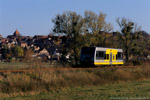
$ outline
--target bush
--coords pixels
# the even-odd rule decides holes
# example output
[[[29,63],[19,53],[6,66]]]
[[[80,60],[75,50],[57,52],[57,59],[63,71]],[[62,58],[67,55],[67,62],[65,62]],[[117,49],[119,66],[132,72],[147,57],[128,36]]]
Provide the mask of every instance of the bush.
[[[127,66],[129,65],[133,66],[131,65],[135,66],[139,65],[143,65],[143,61],[135,59],[133,59],[129,60],[126,64]]]

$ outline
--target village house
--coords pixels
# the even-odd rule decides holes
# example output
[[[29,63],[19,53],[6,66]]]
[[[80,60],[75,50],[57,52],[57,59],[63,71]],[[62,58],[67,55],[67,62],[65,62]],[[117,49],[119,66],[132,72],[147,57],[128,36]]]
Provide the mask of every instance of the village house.
[[[1,40],[0,47],[1,47],[8,44],[9,43],[9,39],[7,38],[2,38]]]
[[[50,56],[48,51],[44,48],[44,49],[35,50],[34,54],[32,56],[35,60],[36,58],[39,59],[45,59],[45,57],[48,61],[50,58]]]
[[[39,51],[38,56],[43,57],[43,56],[47,56],[49,59],[50,56],[48,51],[44,48],[43,50]]]
[[[22,46],[23,48],[28,47],[28,44],[26,42],[22,41],[20,43],[21,48]]]

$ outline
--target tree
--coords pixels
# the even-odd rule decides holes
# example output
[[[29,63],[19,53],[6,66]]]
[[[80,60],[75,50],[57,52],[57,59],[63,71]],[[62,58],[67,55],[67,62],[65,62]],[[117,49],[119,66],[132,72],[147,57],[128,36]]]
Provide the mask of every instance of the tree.
[[[24,52],[23,48],[22,48],[19,46],[15,46],[13,47],[12,48],[12,52],[14,56],[16,59],[21,58],[24,56]]]
[[[32,61],[32,56],[34,53],[35,52],[31,49],[27,49],[25,50],[24,51],[24,61],[28,62]]]
[[[148,40],[148,39],[147,39],[141,34],[142,32],[140,31],[136,33],[137,36],[135,36],[136,38],[134,40],[132,45],[132,49],[131,50],[132,55],[137,56],[137,57],[143,56],[144,55],[144,49],[146,49],[146,42],[145,39]],[[148,42],[148,41],[147,41]]]
[[[120,21],[120,18],[117,18],[116,22],[117,22],[121,29],[121,31],[122,32],[118,33],[118,39],[121,45],[125,52],[126,57],[126,61],[130,60],[129,59],[129,55],[130,51],[133,47],[133,44],[135,48],[135,45],[136,47],[135,42],[136,44],[135,39],[136,41],[140,34],[140,27],[136,27],[138,26],[133,22],[124,18],[123,17]]]
[[[52,19],[53,24],[54,22],[54,27],[53,31],[56,33],[62,33],[66,35],[67,37],[67,41],[66,46],[68,51],[71,52],[71,53],[73,57],[73,61],[75,64],[76,65],[77,65],[79,60],[80,49],[82,46],[82,41],[81,43],[82,34],[81,36],[83,24],[83,20],[82,16],[78,14],[75,12],[67,11],[69,12],[64,12],[61,16],[60,14],[56,15],[55,19]]]
[[[64,12],[64,13],[60,15],[61,14],[56,15],[55,19],[52,19],[53,24],[54,22],[54,27],[53,31],[56,33],[62,33],[66,35],[67,37],[67,41],[65,47],[69,48],[66,50],[70,52],[71,52],[73,56],[73,61],[74,59],[75,63],[76,66],[79,60],[79,56],[81,48],[81,47],[86,46],[101,46],[105,47],[107,43],[110,44],[108,39],[106,39],[112,35],[106,34],[107,33],[113,29],[111,28],[113,28],[111,24],[106,22],[105,20],[106,16],[106,14],[100,13],[98,15],[95,13],[91,11],[85,11],[84,16],[84,17],[74,12],[67,11],[69,12]]]
[[[12,55],[11,50],[7,45],[4,45],[2,48],[2,58],[6,60],[6,61],[10,61],[12,59]]]
[[[89,45],[99,46],[103,46],[104,47],[108,45],[106,45],[107,37],[111,36],[110,35],[106,33],[110,32],[113,28],[113,26],[109,23],[107,23],[105,19],[106,19],[106,14],[105,14],[101,12],[98,14],[95,13],[91,11],[85,11],[84,16],[85,16],[84,19],[85,23],[84,24],[84,34],[85,32],[87,36],[87,40],[85,41],[88,41]]]

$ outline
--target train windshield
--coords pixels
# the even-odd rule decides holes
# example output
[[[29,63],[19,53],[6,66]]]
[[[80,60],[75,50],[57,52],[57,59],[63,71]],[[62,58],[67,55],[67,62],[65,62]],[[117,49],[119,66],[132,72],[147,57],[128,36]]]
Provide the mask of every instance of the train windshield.
[[[93,47],[83,47],[81,50],[81,59],[79,60],[94,60],[94,58],[95,48]]]

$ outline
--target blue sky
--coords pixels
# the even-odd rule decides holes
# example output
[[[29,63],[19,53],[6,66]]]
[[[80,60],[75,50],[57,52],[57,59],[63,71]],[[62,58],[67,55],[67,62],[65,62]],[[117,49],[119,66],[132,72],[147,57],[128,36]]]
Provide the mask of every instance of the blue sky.
[[[1,34],[5,37],[12,34],[17,28],[22,35],[26,35],[33,36],[37,34],[44,35],[48,35],[51,31],[53,27],[53,24],[51,20],[56,16],[56,14],[60,13],[60,14],[66,11],[74,11],[82,15],[84,15],[84,11],[86,10],[90,10],[98,14],[99,12],[103,12],[107,15],[106,20],[107,22],[111,22],[112,23],[114,27],[114,31],[119,30],[119,28],[116,22],[116,18],[120,17],[124,17],[130,19],[135,22],[140,26],[142,26],[142,29],[150,33],[150,0],[0,0],[0,34]]]

